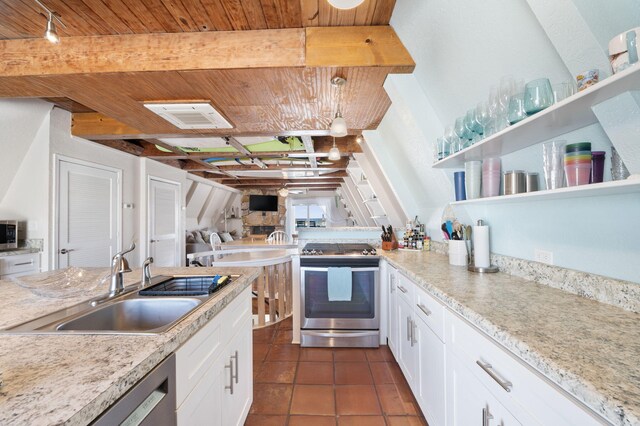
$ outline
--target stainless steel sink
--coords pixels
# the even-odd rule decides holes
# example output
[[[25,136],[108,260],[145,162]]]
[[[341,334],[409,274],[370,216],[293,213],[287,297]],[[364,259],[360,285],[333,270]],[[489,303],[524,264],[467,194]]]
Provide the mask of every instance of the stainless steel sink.
[[[151,299],[134,298],[118,301],[107,305],[58,325],[55,329],[61,331],[101,331],[124,332],[161,332],[169,328],[177,321],[203,302],[193,298],[173,298]]]
[[[0,333],[22,334],[27,333],[50,334],[68,333],[73,334],[156,334],[166,331],[178,323],[195,308],[216,294],[208,293],[198,296],[177,294],[160,297],[142,295],[139,290],[153,288],[159,284],[176,281],[176,277],[182,279],[201,278],[201,276],[183,277],[155,276],[148,285],[141,287],[137,283],[126,288],[123,294],[111,297],[106,295],[36,318],[4,330],[0,330]]]

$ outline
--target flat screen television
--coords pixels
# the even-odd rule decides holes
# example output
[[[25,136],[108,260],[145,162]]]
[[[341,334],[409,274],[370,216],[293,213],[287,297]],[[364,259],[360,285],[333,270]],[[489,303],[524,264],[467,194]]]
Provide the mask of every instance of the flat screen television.
[[[273,212],[278,211],[278,196],[256,195],[250,195],[249,204],[249,210],[254,211],[271,211]]]

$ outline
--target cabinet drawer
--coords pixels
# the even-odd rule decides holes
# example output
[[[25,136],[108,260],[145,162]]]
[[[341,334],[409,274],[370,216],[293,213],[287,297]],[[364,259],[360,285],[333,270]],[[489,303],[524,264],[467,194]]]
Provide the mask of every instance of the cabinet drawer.
[[[445,307],[442,305],[434,298],[421,289],[416,286],[415,291],[415,300],[414,311],[418,317],[422,319],[427,326],[431,329],[443,343],[445,340]]]
[[[409,303],[410,306],[413,306],[414,297],[415,289],[415,284],[411,280],[401,273],[396,274],[397,280],[397,286],[396,284],[397,295],[402,298]]]
[[[22,274],[30,272],[38,273],[40,254],[38,253],[32,253],[28,254],[14,255],[0,258],[0,275],[18,274]]]
[[[545,425],[556,424],[585,426],[607,424],[607,422],[574,398],[544,377],[532,368],[490,339],[484,334],[453,313],[448,313],[447,320],[448,342],[453,351],[466,366],[500,402],[506,406],[523,424],[528,423]]]

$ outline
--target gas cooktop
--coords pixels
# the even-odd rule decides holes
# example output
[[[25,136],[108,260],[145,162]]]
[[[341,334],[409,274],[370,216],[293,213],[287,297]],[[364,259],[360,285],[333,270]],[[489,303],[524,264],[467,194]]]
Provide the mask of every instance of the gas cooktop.
[[[331,243],[311,243],[306,245],[305,246],[300,253],[304,256],[369,256],[369,255],[373,256],[377,255],[376,248],[368,244],[360,243],[353,244]]]

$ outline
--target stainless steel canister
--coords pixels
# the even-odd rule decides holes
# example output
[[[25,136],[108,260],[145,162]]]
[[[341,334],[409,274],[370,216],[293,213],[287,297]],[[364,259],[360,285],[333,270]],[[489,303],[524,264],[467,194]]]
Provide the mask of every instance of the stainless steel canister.
[[[527,173],[526,178],[526,192],[534,192],[539,190],[539,174],[537,173]]]
[[[504,172],[504,180],[503,178],[504,186],[503,191],[504,195],[510,195],[515,194],[522,193],[526,192],[526,175],[525,171],[519,170],[512,170]]]

